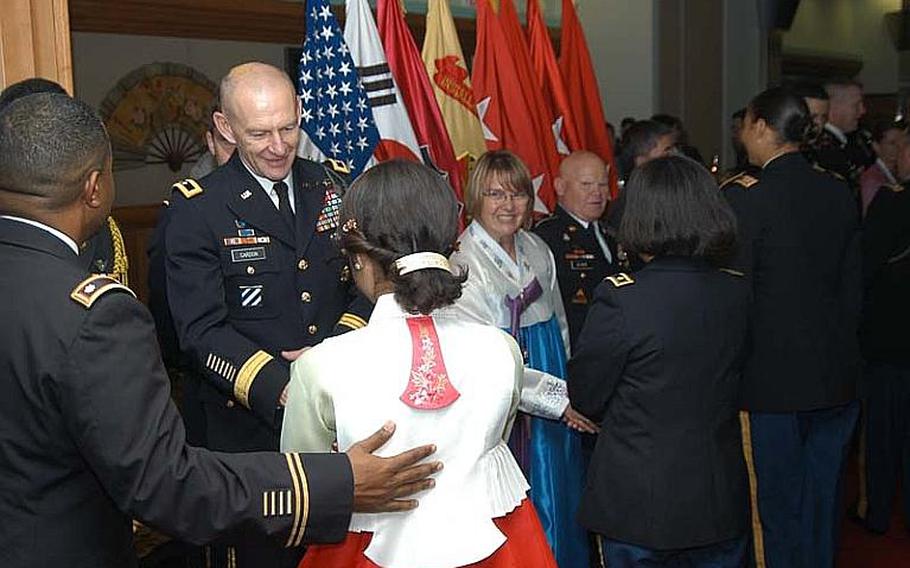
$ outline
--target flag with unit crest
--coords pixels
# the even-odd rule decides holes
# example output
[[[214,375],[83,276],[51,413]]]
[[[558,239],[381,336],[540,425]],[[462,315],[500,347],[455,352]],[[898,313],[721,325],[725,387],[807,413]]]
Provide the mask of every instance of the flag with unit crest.
[[[421,161],[421,151],[413,127],[390,69],[380,40],[379,33],[367,0],[347,0],[344,36],[368,96],[368,100],[380,137],[380,141],[374,152],[375,159],[381,161],[397,158]]]
[[[302,107],[301,127],[303,131],[298,155],[320,161],[327,157],[344,162],[351,171],[352,178],[359,174],[367,165],[379,141],[379,134],[375,124],[366,91],[362,85],[348,47],[327,0],[308,0],[306,4],[306,33],[298,69],[298,89]]]
[[[429,0],[427,8],[426,27],[422,56],[457,158],[465,169],[469,162],[480,157],[486,150],[483,132],[477,113],[471,81],[452,15],[447,0]]]

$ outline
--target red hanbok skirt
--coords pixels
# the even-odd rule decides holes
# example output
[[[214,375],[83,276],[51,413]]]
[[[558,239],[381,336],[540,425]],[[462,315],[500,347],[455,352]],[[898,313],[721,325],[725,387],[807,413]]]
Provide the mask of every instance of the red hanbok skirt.
[[[519,507],[503,517],[492,519],[507,540],[492,555],[478,562],[465,566],[465,568],[558,568],[533,504],[526,498]],[[363,554],[371,541],[372,533],[363,532],[357,533],[351,532],[341,543],[330,545],[314,545],[310,547],[297,568],[383,568],[370,560]]]

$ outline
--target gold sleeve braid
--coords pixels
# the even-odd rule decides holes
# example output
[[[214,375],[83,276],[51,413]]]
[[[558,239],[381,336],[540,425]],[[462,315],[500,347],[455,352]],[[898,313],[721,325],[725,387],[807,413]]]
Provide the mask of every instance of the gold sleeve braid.
[[[342,315],[337,324],[340,325],[345,326],[353,330],[360,329],[366,326],[367,324],[366,320],[357,315],[347,312]]]
[[[128,286],[128,276],[129,264],[125,246],[122,234],[118,226],[113,217],[108,216],[107,221],[108,227],[111,237],[113,251],[114,255],[113,262],[113,275],[123,286]]]

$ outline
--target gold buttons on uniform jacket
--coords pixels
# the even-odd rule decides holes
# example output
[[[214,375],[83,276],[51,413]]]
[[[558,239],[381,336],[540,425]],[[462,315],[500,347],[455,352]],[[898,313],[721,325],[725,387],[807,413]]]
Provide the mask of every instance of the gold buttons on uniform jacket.
[[[318,329],[317,325],[313,324],[312,324],[308,326],[307,330],[310,335],[314,335],[317,333]]]
[[[303,271],[307,270],[307,269],[309,265],[307,260],[305,259],[300,259],[297,265],[297,266],[299,270]]]
[[[301,293],[301,301],[305,303],[307,303],[311,302],[311,295],[309,292],[305,291]]]
[[[255,268],[252,266],[248,266],[246,270],[247,272],[247,274],[251,275],[255,274]]]

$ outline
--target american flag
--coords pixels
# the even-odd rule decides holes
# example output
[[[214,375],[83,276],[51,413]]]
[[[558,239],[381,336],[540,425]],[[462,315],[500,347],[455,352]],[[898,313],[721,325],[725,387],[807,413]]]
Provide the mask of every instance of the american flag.
[[[379,135],[367,96],[341,31],[327,0],[307,0],[306,31],[298,68],[298,90],[302,105],[301,127],[304,132],[299,154],[303,156],[318,159],[325,157],[343,161],[351,171],[352,178],[359,174],[368,163],[379,140]]]

